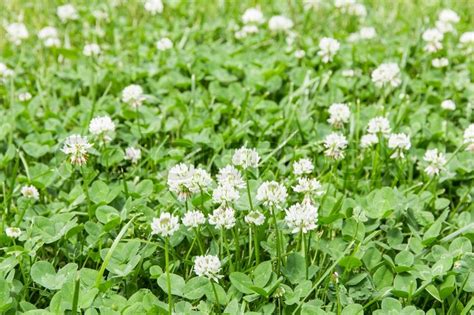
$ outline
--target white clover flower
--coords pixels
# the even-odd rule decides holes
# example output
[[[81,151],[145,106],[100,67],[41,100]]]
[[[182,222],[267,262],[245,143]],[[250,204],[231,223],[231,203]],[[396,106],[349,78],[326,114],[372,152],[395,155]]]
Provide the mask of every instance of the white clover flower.
[[[18,95],[18,99],[20,102],[24,102],[29,101],[32,97],[32,95],[28,92],[23,92],[19,94]]]
[[[449,99],[445,100],[441,103],[442,110],[443,109],[453,111],[456,109],[456,106],[455,102]]]
[[[303,2],[303,6],[304,10],[308,11],[309,10],[314,9],[312,10],[317,9],[319,8],[321,4],[321,0],[304,0]]]
[[[70,160],[73,165],[79,165],[79,166],[83,165],[87,162],[88,152],[92,148],[92,144],[88,143],[87,138],[77,134],[74,134],[65,139],[63,148],[61,150],[66,154],[70,156]]]
[[[14,71],[8,68],[8,66],[3,63],[0,62],[0,77],[5,78],[3,79],[8,78],[14,76]]]
[[[200,168],[197,168],[193,170],[192,176],[190,181],[187,185],[190,192],[194,193],[198,193],[202,191],[207,191],[207,190],[210,186],[212,183],[212,179],[210,174],[205,170]]]
[[[326,63],[331,62],[338,51],[340,47],[340,43],[336,40],[332,38],[325,37],[320,40],[319,45],[319,50],[318,54],[322,59],[323,63]]]
[[[89,132],[93,134],[93,135],[100,136],[104,137],[105,140],[109,141],[112,139],[107,135],[105,134],[110,133],[111,133],[115,131],[115,125],[111,118],[108,116],[99,116],[101,117],[96,117],[92,119],[89,125]]]
[[[109,19],[109,14],[107,12],[100,9],[96,9],[91,12],[93,17],[97,20],[103,20],[108,21]]]
[[[194,172],[194,166],[181,163],[176,165],[171,168],[168,174],[167,183],[170,191],[177,194],[179,200],[183,201],[187,199],[191,194],[189,187],[191,186],[191,182],[193,178]]]
[[[22,232],[20,228],[16,227],[6,227],[5,232],[8,237],[13,238],[17,238],[21,236]]]
[[[348,144],[348,142],[345,136],[339,133],[337,133],[333,132],[325,137],[324,142],[323,144],[326,150],[325,151],[325,155],[334,159],[337,160],[344,158],[344,151],[346,148]]]
[[[218,229],[232,229],[234,226],[236,222],[234,209],[230,207],[226,207],[220,206],[219,208],[215,209],[211,215],[209,215],[209,219],[208,220],[210,224],[215,226]]]
[[[123,102],[128,104],[135,108],[141,106],[145,98],[142,87],[139,85],[133,84],[124,88],[122,92],[122,100]]]
[[[240,197],[239,191],[233,186],[226,184],[224,185],[218,185],[214,190],[212,196],[213,201],[216,203],[220,204],[224,204],[231,203],[237,201]]]
[[[280,205],[284,203],[287,197],[287,192],[286,187],[279,183],[275,181],[264,181],[259,187],[257,191],[256,199],[261,202],[266,206],[276,206]]]
[[[221,169],[220,168],[218,175],[216,176],[219,185],[227,185],[235,187],[237,189],[241,189],[245,187],[245,183],[239,170],[237,170],[234,166],[230,165],[228,165]]]
[[[306,195],[310,195],[313,194],[317,196],[321,196],[324,192],[321,183],[317,180],[313,178],[301,177],[298,180],[298,181],[297,185],[293,186],[293,190],[298,193],[302,193]]]
[[[221,263],[218,257],[213,255],[208,255],[204,256],[196,256],[194,264],[194,271],[197,276],[201,276],[213,280],[217,282],[223,276],[218,274],[221,270]]]
[[[101,49],[99,45],[95,43],[88,43],[90,44],[86,44],[83,49],[83,53],[84,55],[89,57],[92,56],[97,56],[101,54]]]
[[[27,39],[29,35],[28,31],[26,27],[23,23],[11,23],[5,27],[7,34],[8,38],[12,43],[16,45],[20,45],[23,40]]]
[[[374,27],[361,27],[359,31],[350,34],[348,38],[349,43],[350,42],[355,42],[361,40],[369,40],[375,38],[377,35],[376,31]]]
[[[450,9],[443,9],[439,14],[438,16],[438,20],[443,22],[456,24],[457,23],[460,21],[460,18],[458,14],[454,11]]]
[[[244,169],[251,168],[257,168],[260,160],[260,157],[256,150],[252,148],[253,149],[245,148],[247,147],[242,147],[234,152],[232,159],[232,163],[236,166],[240,166]]]
[[[335,0],[333,5],[343,13],[359,17],[364,17],[367,15],[367,11],[364,5],[360,3],[358,3],[354,0]]]
[[[144,7],[146,11],[153,15],[155,15],[158,13],[162,13],[164,8],[163,4],[161,0],[146,0],[144,4]]]
[[[141,159],[141,151],[139,148],[131,147],[127,147],[125,151],[125,157],[123,157],[127,160],[131,160],[130,161],[135,164],[136,163]]]
[[[428,164],[424,170],[427,175],[431,177],[434,176],[439,175],[442,170],[443,170],[446,163],[446,158],[444,154],[440,152],[439,153],[437,149],[430,149],[432,150],[427,150],[423,158],[425,162],[428,162]]]
[[[42,28],[38,33],[38,38],[42,40],[44,45],[47,47],[58,47],[61,45],[61,41],[60,41],[58,36],[58,32],[56,28],[51,26],[49,26]]]
[[[344,77],[353,77],[357,74],[356,73],[353,69],[344,69],[346,70],[342,70],[341,75]]]
[[[38,38],[42,40],[44,40],[48,38],[57,38],[58,36],[58,32],[56,28],[51,26],[47,26],[43,28],[38,32]]]
[[[372,134],[376,134],[380,133],[384,135],[388,135],[391,132],[390,123],[387,118],[379,116],[371,119],[368,124],[367,131],[367,132]]]
[[[37,188],[32,185],[28,185],[30,186],[23,186],[21,189],[21,193],[24,197],[29,199],[38,200],[39,198],[39,193],[37,189]]]
[[[449,61],[448,59],[443,57],[444,58],[434,58],[431,63],[432,63],[432,66],[436,68],[440,68],[447,67],[449,65]]]
[[[68,4],[57,7],[57,14],[62,23],[69,21],[67,20],[76,20],[80,17],[79,16],[75,7],[71,4]]]
[[[303,158],[293,163],[293,173],[298,176],[301,175],[307,174],[311,174],[312,173],[314,169],[314,165],[313,164],[310,160],[306,158]]]
[[[265,19],[262,12],[257,8],[248,8],[244,13],[242,16],[242,22],[245,24],[261,24],[265,22]]]
[[[304,202],[302,203],[298,203],[291,206],[285,210],[286,214],[285,219],[287,226],[291,229],[291,233],[296,234],[301,232],[305,234],[312,230],[316,229],[317,225],[318,214],[318,210],[315,206],[308,202]]]
[[[396,134],[391,134],[389,137],[388,143],[388,147],[393,150],[394,150],[394,152],[391,156],[392,159],[397,158],[402,158],[404,157],[404,153],[403,151],[409,150],[411,147],[410,137],[407,135],[403,133],[400,133]]]
[[[245,25],[241,29],[236,32],[235,31],[235,36],[237,39],[241,39],[245,38],[250,34],[254,34],[259,32],[259,30],[257,26],[255,25]]]
[[[304,58],[306,54],[307,53],[303,50],[296,50],[294,53],[295,58],[300,59]]]
[[[259,226],[265,223],[265,216],[261,213],[258,211],[252,211],[244,217],[245,222],[248,224],[253,224],[257,226]]]
[[[372,133],[368,133],[370,134],[366,134],[361,137],[361,144],[360,142],[361,147],[365,149],[371,147],[376,144],[377,144],[379,140],[376,134]]]
[[[459,45],[466,55],[474,52],[474,31],[470,31],[472,32],[466,32],[462,34],[459,40]]]
[[[401,76],[399,66],[395,63],[383,63],[377,68],[373,71],[371,76],[372,80],[376,87],[380,88],[389,85],[393,87],[398,87],[401,83]]]
[[[272,16],[269,21],[268,24],[269,29],[274,32],[287,31],[291,29],[294,25],[293,21],[290,19],[286,17],[281,15],[276,15],[278,16]]]
[[[166,37],[162,37],[156,44],[156,46],[159,51],[165,51],[173,48],[173,42],[168,38]]]
[[[158,235],[162,237],[169,237],[173,235],[179,228],[179,218],[167,212],[163,212],[159,218],[153,218],[151,223],[152,235]]]
[[[455,28],[453,24],[445,22],[439,20],[435,22],[435,28],[440,32],[443,34],[448,33],[453,33],[455,30]]]
[[[343,126],[343,124],[348,122],[350,117],[350,110],[347,104],[339,103],[335,103],[330,106],[329,110],[330,117],[327,121],[333,126],[337,128],[339,128]]]
[[[473,152],[474,152],[474,124],[471,124],[465,129],[464,134],[464,143],[468,145],[467,146],[466,150]]]
[[[442,45],[441,41],[443,40],[444,35],[439,30],[435,28],[430,28],[432,29],[428,29],[422,34],[422,38],[426,43],[424,50],[429,53],[433,53],[438,51],[442,49]]]
[[[199,211],[189,211],[183,216],[182,221],[183,225],[184,225],[189,228],[196,228],[200,225],[205,224],[206,220],[206,219],[203,213]]]

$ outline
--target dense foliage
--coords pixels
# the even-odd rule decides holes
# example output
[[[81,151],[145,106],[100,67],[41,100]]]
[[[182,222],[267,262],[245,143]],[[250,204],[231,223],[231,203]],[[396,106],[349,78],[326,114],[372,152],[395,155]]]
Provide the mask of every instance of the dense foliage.
[[[349,0],[200,1],[196,0],[93,1],[3,0],[0,4],[0,199],[1,203],[0,313],[8,314],[210,314],[471,314],[474,303],[474,205],[474,114],[474,6],[472,1],[357,1]]]

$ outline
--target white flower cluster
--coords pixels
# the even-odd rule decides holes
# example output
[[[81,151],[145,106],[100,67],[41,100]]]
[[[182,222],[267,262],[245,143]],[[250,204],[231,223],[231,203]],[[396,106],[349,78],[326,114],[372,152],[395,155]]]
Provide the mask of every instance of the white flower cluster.
[[[87,161],[88,154],[93,145],[88,142],[86,137],[81,137],[83,136],[77,134],[73,134],[66,139],[63,147],[61,151],[70,156],[70,160],[73,165],[77,165],[79,166],[84,165]]]
[[[456,105],[454,101],[449,99],[445,100],[441,103],[442,110],[443,109],[451,111],[454,111],[456,109]]]
[[[184,201],[192,195],[192,194],[207,190],[212,183],[211,177],[207,171],[203,169],[195,169],[194,166],[181,163],[171,168],[168,175],[167,183],[170,190],[171,191],[177,194],[179,200]]]
[[[333,127],[338,128],[342,127],[343,125],[349,121],[350,115],[350,110],[348,105],[347,104],[339,103],[335,103],[330,106],[329,111],[330,116],[328,120],[328,121]]]
[[[261,213],[258,211],[253,210],[255,211],[250,211],[244,218],[245,222],[248,224],[253,224],[257,226],[263,225],[265,222],[265,216]]]
[[[215,209],[211,215],[209,215],[209,223],[214,226],[218,229],[232,229],[234,226],[236,222],[235,213],[234,209],[230,207],[221,206],[216,209]]]
[[[399,133],[397,134],[390,134],[388,142],[388,147],[394,151],[391,156],[392,159],[399,158],[404,158],[404,151],[410,150],[411,146],[410,137],[407,135],[403,133]]]
[[[338,51],[340,47],[340,43],[336,40],[332,38],[325,37],[320,40],[319,45],[319,50],[318,54],[321,58],[323,63],[326,63],[331,62]]]
[[[454,24],[457,24],[460,20],[460,18],[456,12],[450,9],[444,9],[439,13],[437,22],[435,24],[437,29],[442,33],[454,32],[455,31]]]
[[[355,42],[363,40],[369,40],[374,38],[378,35],[374,27],[361,27],[358,31],[350,34],[348,38],[349,43],[350,42]]]
[[[287,191],[285,186],[275,181],[264,181],[259,187],[257,191],[256,199],[261,202],[266,206],[271,207],[276,207],[282,204],[286,201],[287,195]]]
[[[312,196],[313,195],[318,196],[323,193],[321,183],[317,180],[310,177],[314,169],[313,163],[309,159],[303,158],[293,163],[293,173],[298,176],[296,185],[292,187],[295,192],[299,193],[303,193],[306,201],[310,201]]]
[[[152,232],[150,233],[153,235],[158,235],[162,237],[169,237],[173,235],[179,228],[179,218],[167,212],[163,212],[159,218],[153,218],[151,225]]]
[[[286,215],[285,217],[285,221],[288,226],[293,234],[299,233],[303,233],[305,234],[312,230],[316,229],[317,225],[318,211],[317,207],[308,202],[301,203],[297,203],[291,206],[285,210]]]
[[[253,149],[245,148],[247,147],[243,147],[237,150],[236,150],[232,158],[232,162],[235,166],[239,166],[243,169],[252,168],[257,168],[260,160],[260,157],[256,150],[252,148]]]
[[[223,275],[219,275],[221,268],[221,263],[218,257],[213,255],[208,255],[204,256],[199,256],[195,257],[194,267],[194,271],[196,275],[208,278],[217,282]]]
[[[432,150],[427,150],[424,156],[423,160],[428,163],[424,170],[427,175],[431,177],[438,175],[439,175],[442,170],[443,170],[446,163],[446,158],[444,154],[438,151],[438,149],[430,149]]]
[[[106,141],[110,141],[111,140],[110,133],[113,133],[115,130],[115,125],[111,118],[108,116],[99,116],[101,117],[96,117],[92,119],[89,125],[89,130],[93,135],[98,136],[104,140]]]
[[[364,5],[360,3],[359,3],[355,0],[335,0],[333,5],[343,13],[355,16],[362,18],[366,16],[367,15],[367,11]]]
[[[189,228],[196,228],[206,222],[206,219],[204,215],[201,211],[190,211],[184,214],[182,221],[183,225]]]
[[[449,60],[447,58],[443,57],[439,58],[434,58],[431,63],[432,63],[432,66],[436,68],[443,68],[448,66],[449,64]]]
[[[101,54],[101,50],[100,46],[96,43],[88,43],[90,44],[86,44],[83,49],[83,54],[88,57],[95,57],[100,55]]]
[[[159,51],[164,51],[169,50],[173,48],[173,43],[170,38],[164,37],[157,41],[156,46]]]
[[[285,16],[279,15],[275,16],[272,16],[269,21],[268,24],[269,29],[273,32],[285,32],[290,30],[294,25],[293,21]]]
[[[348,144],[348,142],[346,138],[343,134],[334,132],[325,137],[323,144],[325,148],[325,155],[336,160],[338,160],[343,159],[345,155],[344,152]]]
[[[43,28],[38,32],[38,38],[43,41],[44,46],[47,47],[60,47],[61,45],[61,41],[60,41],[58,32],[56,28],[51,26],[47,26]]]
[[[164,8],[163,4],[161,0],[146,0],[144,4],[144,7],[146,11],[153,15],[155,15],[159,13],[162,13]]]
[[[14,44],[16,45],[20,45],[21,44],[23,40],[27,39],[29,35],[28,31],[26,27],[23,23],[11,23],[5,27],[6,29],[8,39]]]
[[[136,108],[142,105],[142,104],[145,100],[145,95],[143,94],[143,90],[141,86],[139,85],[133,84],[124,88],[122,92],[122,100],[123,102],[128,104],[134,108]]]
[[[18,94],[18,99],[20,102],[24,102],[29,101],[32,97],[32,95],[28,92],[23,92]]]
[[[23,186],[21,189],[21,194],[26,198],[34,200],[38,200],[39,198],[39,193],[36,187],[32,186],[34,185],[31,185],[27,186]]]
[[[441,32],[436,28],[430,28],[425,31],[422,35],[422,38],[424,42],[425,40],[425,45],[424,50],[429,53],[434,53],[442,49],[442,45],[441,41],[443,40],[444,34]]]
[[[463,51],[465,55],[469,55],[473,53],[474,53],[474,31],[469,31],[471,32],[466,32],[461,35],[459,42],[459,46]]]
[[[466,150],[473,152],[474,152],[474,124],[471,124],[465,129],[464,134],[464,144],[466,144],[467,145]]]
[[[14,238],[19,238],[21,236],[22,232],[20,228],[16,227],[6,227],[5,232],[7,236],[7,237]]]
[[[376,87],[380,88],[388,86],[397,87],[401,84],[401,77],[400,70],[399,66],[395,63],[383,63],[377,68],[373,71],[371,76],[372,80]]]
[[[14,76],[15,72],[11,69],[5,64],[0,62],[0,79],[3,81],[7,80],[6,79],[11,77]]]
[[[139,148],[131,147],[127,147],[125,151],[125,159],[130,161],[135,164],[141,159],[141,151]]]
[[[235,32],[235,38],[240,39],[247,37],[248,35],[258,33],[259,31],[258,25],[263,24],[265,20],[263,13],[257,8],[248,8],[244,13],[241,18],[244,25],[243,27]]]
[[[75,7],[71,4],[66,4],[61,6],[57,7],[57,14],[60,20],[64,23],[70,20],[75,20],[79,19],[79,16]]]

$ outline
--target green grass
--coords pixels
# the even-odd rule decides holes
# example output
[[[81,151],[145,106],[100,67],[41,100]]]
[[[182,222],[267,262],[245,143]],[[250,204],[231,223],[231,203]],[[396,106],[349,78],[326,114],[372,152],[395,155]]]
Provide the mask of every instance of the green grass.
[[[0,77],[0,314],[167,314],[171,308],[176,314],[471,314],[474,303],[474,258],[472,247],[474,236],[474,153],[466,149],[463,133],[474,120],[474,58],[458,45],[461,34],[474,30],[473,1],[364,1],[368,15],[362,19],[340,12],[331,1],[322,1],[318,9],[305,9],[302,1],[165,1],[163,13],[153,15],[146,11],[141,1],[78,1],[73,1],[80,19],[62,23],[56,13],[59,1],[4,0],[0,4],[0,62],[16,73],[9,78]],[[235,210],[236,226],[220,230],[208,222],[194,229],[181,225],[169,238],[152,233],[151,221],[167,211],[181,219],[188,211],[199,210],[208,218],[218,206],[212,197],[218,171],[232,162],[233,153],[243,146],[256,149],[261,158],[257,168],[239,169],[244,181],[238,200],[225,204]],[[308,176],[321,182],[323,194],[308,197],[319,213],[316,228],[307,233],[293,233],[284,217],[290,206],[303,201],[303,195],[293,191],[299,176],[293,173],[293,164],[302,158],[309,158],[315,169]],[[167,185],[169,170],[181,162],[208,171],[214,180],[209,189],[196,190],[185,202]],[[410,135],[411,146],[402,159],[392,159],[388,140],[380,135],[374,148],[361,149],[360,141],[371,118],[387,116],[392,132]],[[460,16],[454,32],[445,34],[441,50],[431,55],[423,50],[422,32],[434,27],[440,11],[448,7]],[[66,138],[74,133],[86,136],[93,145],[85,166],[72,165],[68,156],[61,151]],[[402,81],[399,87],[379,89],[371,80],[371,72],[388,61],[399,65]],[[266,20],[257,33],[238,40],[235,36],[246,8],[259,6]],[[262,182],[274,180],[286,187],[288,195],[285,201],[269,207],[256,197]],[[342,133],[349,141],[343,159],[337,161],[325,155],[324,138],[334,131]],[[216,281],[196,274],[196,256],[216,255],[222,264]],[[92,118],[109,115],[116,126],[110,143],[88,132]],[[435,148],[446,155],[446,164],[438,176],[428,177],[423,158],[427,150]],[[268,20],[279,13],[293,19],[294,44],[287,44],[287,32],[273,33],[268,28]],[[339,129],[328,124],[328,109],[332,103],[347,103],[351,112],[349,121]],[[342,45],[331,63],[323,63],[318,55],[320,38],[333,37]],[[147,99],[136,109],[122,101],[122,90],[133,83],[141,86]],[[6,26],[22,19],[30,35],[18,46],[10,42]],[[36,33],[46,25],[57,28],[61,47],[46,47]],[[374,39],[350,42],[347,37],[363,26],[373,26],[378,34]],[[243,218],[253,209],[266,216],[262,226],[249,225]],[[141,158],[136,164],[124,159],[127,146],[141,149]],[[102,53],[94,58],[83,55],[86,43],[98,43]],[[39,190],[39,200],[24,197],[20,189],[31,184]],[[158,51],[155,43],[164,36],[170,38],[175,46],[167,51]],[[457,104],[454,112],[441,109],[441,102],[450,98]],[[449,58],[448,67],[434,68],[432,58]],[[6,236],[7,226],[21,229],[20,238]],[[94,10],[106,12],[108,19],[95,19]],[[17,97],[27,91],[33,97],[23,102]],[[342,75],[348,69],[356,70],[354,78]],[[300,48],[306,56],[298,60],[294,54]]]

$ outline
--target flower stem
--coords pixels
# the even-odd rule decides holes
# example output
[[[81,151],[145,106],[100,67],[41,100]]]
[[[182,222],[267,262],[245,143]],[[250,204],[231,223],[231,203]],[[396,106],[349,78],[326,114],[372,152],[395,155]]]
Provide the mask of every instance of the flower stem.
[[[173,306],[172,305],[171,284],[171,282],[169,268],[169,240],[168,237],[165,241],[165,262],[167,281],[168,301],[168,306],[169,314],[171,315],[172,313]]]
[[[276,242],[277,262],[277,271],[278,275],[280,273],[281,257],[280,232],[278,227],[277,220],[274,207],[271,207],[271,211],[275,227],[276,238]]]
[[[215,296],[217,308],[217,312],[220,313],[220,304],[218,296],[217,291],[213,282],[212,279],[210,280],[213,291]]]

